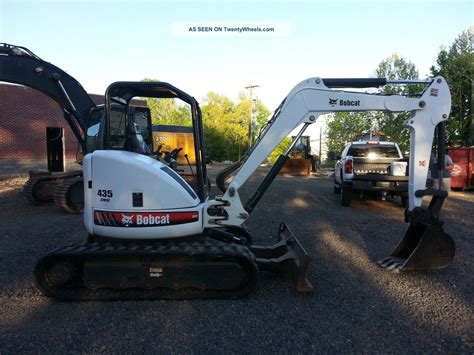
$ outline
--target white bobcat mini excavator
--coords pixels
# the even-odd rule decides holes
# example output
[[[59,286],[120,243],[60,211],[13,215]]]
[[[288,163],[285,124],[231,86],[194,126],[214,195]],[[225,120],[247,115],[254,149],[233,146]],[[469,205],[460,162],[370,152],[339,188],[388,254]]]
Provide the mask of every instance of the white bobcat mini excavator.
[[[299,292],[310,292],[313,288],[305,276],[310,258],[285,224],[280,224],[277,244],[264,247],[255,245],[244,223],[287,159],[292,147],[279,158],[250,199],[243,204],[238,191],[264,160],[295,127],[302,126],[297,138],[324,113],[340,111],[369,111],[412,112],[412,117],[405,123],[412,134],[409,167],[409,206],[406,212],[406,221],[410,223],[406,234],[390,256],[381,262],[382,267],[392,271],[437,269],[447,266],[454,257],[454,241],[443,230],[438,214],[446,195],[445,191],[425,189],[432,142],[436,126],[448,119],[451,103],[448,85],[441,76],[422,82],[426,88],[419,98],[411,98],[394,95],[388,96],[339,90],[342,88],[368,88],[398,83],[384,79],[332,79],[310,78],[299,83],[285,98],[246,155],[237,163],[218,174],[216,181],[223,194],[212,199],[208,198],[204,140],[200,108],[195,99],[172,85],[161,82],[115,82],[106,91],[106,113],[102,123],[106,148],[86,155],[84,161],[85,200],[84,221],[89,237],[86,243],[58,249],[40,259],[34,271],[36,285],[47,296],[64,300],[236,298],[245,296],[256,288],[259,270],[290,273]],[[158,160],[151,157],[143,143],[139,127],[125,118],[122,129],[112,131],[108,128],[116,125],[111,114],[111,105],[119,103],[126,108],[135,96],[180,99],[191,107],[196,156],[196,181],[194,189],[174,171]],[[429,208],[422,207],[423,196],[432,196]],[[118,150],[126,140],[134,148],[129,151]],[[232,173],[234,177],[228,187],[223,183]]]

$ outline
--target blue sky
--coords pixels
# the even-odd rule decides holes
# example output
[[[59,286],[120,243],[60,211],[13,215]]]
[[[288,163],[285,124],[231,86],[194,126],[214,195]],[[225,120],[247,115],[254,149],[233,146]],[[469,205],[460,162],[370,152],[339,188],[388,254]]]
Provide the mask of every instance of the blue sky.
[[[308,77],[369,77],[380,61],[395,52],[414,62],[422,77],[429,73],[429,68],[434,62],[440,46],[449,46],[459,33],[473,25],[472,1],[367,1],[361,2],[339,1],[143,1],[18,1],[0,0],[0,41],[25,46],[44,59],[60,67],[79,80],[88,92],[103,93],[110,82],[121,80],[138,80],[148,77],[170,82],[201,100],[205,93],[212,90],[236,98],[247,84],[258,84],[257,94],[272,111],[295,84]],[[290,32],[281,36],[178,36],[171,31],[174,23],[244,23],[256,21],[262,24],[280,22],[289,25]]]

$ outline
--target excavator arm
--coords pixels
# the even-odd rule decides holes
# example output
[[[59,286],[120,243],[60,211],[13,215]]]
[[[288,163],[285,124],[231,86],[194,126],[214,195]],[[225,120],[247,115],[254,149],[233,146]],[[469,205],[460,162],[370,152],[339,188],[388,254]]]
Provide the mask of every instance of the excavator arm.
[[[221,197],[207,203],[209,207],[218,208],[223,212],[205,216],[206,227],[241,225],[248,217],[287,159],[291,146],[286,153],[280,157],[248,202],[244,205],[240,199],[239,189],[283,139],[295,128],[303,125],[297,137],[301,136],[307,127],[317,121],[318,117],[326,113],[346,111],[359,111],[411,112],[411,117],[404,123],[410,132],[409,187],[409,206],[406,212],[406,220],[411,223],[408,232],[389,258],[382,260],[381,265],[393,271],[428,269],[444,267],[451,261],[454,255],[454,244],[451,239],[442,229],[442,223],[438,219],[438,214],[446,194],[445,192],[426,189],[426,182],[434,133],[437,125],[447,120],[450,112],[451,100],[449,88],[443,77],[437,77],[427,81],[388,81],[384,79],[323,79],[315,77],[302,81],[290,92],[277,110],[262,134],[242,161],[240,168]],[[377,87],[387,84],[412,84],[426,84],[425,89],[419,98],[410,98],[398,95],[383,95],[339,90],[335,88],[360,88]],[[421,207],[423,196],[434,196],[428,210]]]
[[[287,96],[260,139],[255,143],[221,199],[229,204],[224,208],[228,215],[220,220],[214,220],[215,224],[232,225],[242,224],[253,208],[258,197],[262,195],[264,186],[260,187],[250,201],[244,207],[238,194],[240,188],[267,157],[285,137],[299,125],[304,125],[299,133],[300,137],[309,125],[316,122],[319,116],[332,112],[363,111],[411,112],[412,116],[405,124],[410,131],[409,192],[410,201],[408,210],[411,211],[422,204],[422,196],[417,192],[425,189],[428,168],[435,127],[440,123],[448,119],[451,103],[450,92],[446,82],[441,76],[429,81],[421,97],[412,98],[396,95],[383,95],[344,91],[331,89],[324,84],[337,87],[344,86],[357,88],[379,86],[387,82],[383,79],[329,79],[313,78],[305,80],[296,86]]]
[[[84,133],[87,128],[87,119],[92,110],[96,108],[95,104],[79,82],[71,76],[56,66],[43,60],[26,48],[12,45],[4,43],[0,43],[0,81],[27,86],[37,90],[45,94],[57,102],[59,106],[63,109],[64,116],[77,140],[85,153],[86,149],[84,139]]]

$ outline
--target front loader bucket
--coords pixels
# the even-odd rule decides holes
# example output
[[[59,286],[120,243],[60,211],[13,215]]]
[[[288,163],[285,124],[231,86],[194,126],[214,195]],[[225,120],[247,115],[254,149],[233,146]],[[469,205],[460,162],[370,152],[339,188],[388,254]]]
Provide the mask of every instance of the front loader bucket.
[[[292,158],[287,160],[285,164],[281,169],[279,173],[280,175],[299,176],[309,176],[311,172],[311,160],[302,158],[300,159],[294,159]]]
[[[292,279],[297,291],[303,293],[310,293],[314,290],[306,275],[308,267],[311,261],[310,257],[286,224],[282,223],[279,228],[278,242],[270,246],[250,246],[250,249],[256,257],[256,261],[260,270],[278,273],[283,273],[289,275]]]
[[[455,253],[455,245],[453,239],[439,226],[416,224],[411,223],[405,235],[389,256],[379,262],[380,266],[392,272],[411,271],[419,271],[437,269],[443,268],[450,264],[454,257]]]

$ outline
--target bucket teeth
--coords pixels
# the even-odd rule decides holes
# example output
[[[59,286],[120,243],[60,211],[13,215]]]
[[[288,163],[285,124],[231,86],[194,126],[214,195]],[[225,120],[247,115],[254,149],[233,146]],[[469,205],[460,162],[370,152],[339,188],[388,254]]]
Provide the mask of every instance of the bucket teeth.
[[[387,257],[383,259],[379,261],[378,260],[378,265],[383,268],[393,273],[399,273],[403,267],[406,261],[406,259],[395,257]]]
[[[389,257],[387,257],[378,262],[378,265],[388,271],[397,273],[403,271],[419,271],[439,269],[443,268],[449,265],[454,258],[455,250],[455,245],[453,239],[446,233],[440,225],[436,226],[421,223],[415,224],[411,223],[405,235],[392,252]]]

